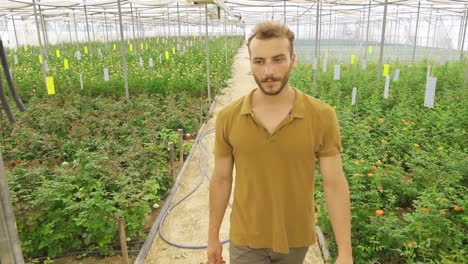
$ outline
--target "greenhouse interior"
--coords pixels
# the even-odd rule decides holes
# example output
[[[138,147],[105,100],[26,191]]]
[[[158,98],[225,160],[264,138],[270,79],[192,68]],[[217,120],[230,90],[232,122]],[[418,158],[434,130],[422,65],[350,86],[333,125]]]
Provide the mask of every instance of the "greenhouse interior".
[[[218,112],[259,86],[247,41],[259,23],[270,21],[286,25],[294,34],[295,65],[289,68],[288,85],[332,107],[339,124],[343,173],[350,188],[352,261],[339,263],[468,263],[467,255],[468,157],[466,140],[468,124],[468,0],[277,0],[255,1],[225,0],[0,0],[0,98],[3,110],[0,116],[0,263],[163,263],[207,263],[210,182],[214,166],[215,127]],[[317,247],[309,247],[303,263],[336,263],[339,250],[327,206],[322,177],[317,167],[315,175],[314,209]],[[231,206],[230,202],[220,229],[224,262],[230,262],[229,231]]]

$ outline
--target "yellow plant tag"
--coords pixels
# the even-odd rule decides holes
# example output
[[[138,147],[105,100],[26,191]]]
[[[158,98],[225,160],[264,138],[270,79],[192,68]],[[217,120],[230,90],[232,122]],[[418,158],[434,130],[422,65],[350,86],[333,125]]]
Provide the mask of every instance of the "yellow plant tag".
[[[57,58],[60,58],[61,57],[60,50],[58,50],[57,48],[56,53]]]
[[[146,42],[145,46],[146,44],[146,50],[150,49],[149,48],[148,44]]]
[[[129,49],[131,51],[133,51],[133,46],[134,45],[130,44]]]
[[[64,69],[69,69],[69,64],[68,59],[64,59]]]
[[[17,53],[17,48],[14,48],[14,52]]]
[[[174,46],[172,49],[172,53],[175,54],[176,52],[176,48]]]
[[[325,51],[325,58],[328,58],[329,54],[328,51]]]
[[[113,44],[113,48],[115,52],[117,49],[117,48],[116,44]]]
[[[39,61],[41,65],[42,63],[42,58],[40,54],[39,56]]]
[[[384,64],[383,74],[381,75],[386,76],[389,74],[389,64]]]
[[[369,46],[368,49],[369,54],[372,54],[373,50],[373,46]]]
[[[166,50],[165,55],[166,60],[169,60],[169,52],[167,51]]]
[[[84,53],[87,54],[88,54],[88,48],[86,45],[84,48]]]
[[[24,45],[24,51],[27,52],[28,50],[28,45]]]
[[[49,95],[55,94],[54,80],[53,77],[47,77],[46,80],[47,86],[47,90]]]
[[[355,56],[353,53],[351,56],[351,64],[354,64],[355,62]]]
[[[141,50],[145,49],[144,48],[144,44],[142,42],[140,45]]]

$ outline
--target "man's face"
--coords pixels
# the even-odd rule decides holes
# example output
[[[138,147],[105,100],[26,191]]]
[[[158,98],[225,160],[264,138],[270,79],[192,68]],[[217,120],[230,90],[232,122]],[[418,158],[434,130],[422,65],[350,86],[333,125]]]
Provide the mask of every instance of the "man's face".
[[[284,88],[288,84],[290,72],[295,64],[295,54],[290,55],[290,45],[287,38],[275,38],[262,40],[255,38],[250,43],[250,60],[252,71],[254,78],[262,92],[266,95],[274,96],[279,94]]]

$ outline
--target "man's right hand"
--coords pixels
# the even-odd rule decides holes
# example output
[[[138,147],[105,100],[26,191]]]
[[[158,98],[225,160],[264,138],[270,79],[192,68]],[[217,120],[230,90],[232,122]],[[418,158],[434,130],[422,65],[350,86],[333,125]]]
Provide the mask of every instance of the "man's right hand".
[[[209,241],[208,245],[208,249],[207,253],[208,257],[208,263],[211,264],[220,264],[227,263],[223,260],[222,253],[222,242],[221,244],[220,240],[215,240],[213,241]]]

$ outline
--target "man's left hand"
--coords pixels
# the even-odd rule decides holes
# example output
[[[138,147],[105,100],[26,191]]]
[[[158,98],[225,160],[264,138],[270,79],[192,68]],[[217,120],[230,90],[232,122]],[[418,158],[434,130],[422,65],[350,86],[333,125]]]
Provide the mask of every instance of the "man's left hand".
[[[338,256],[337,260],[336,260],[335,264],[353,264],[353,260],[351,256]]]

